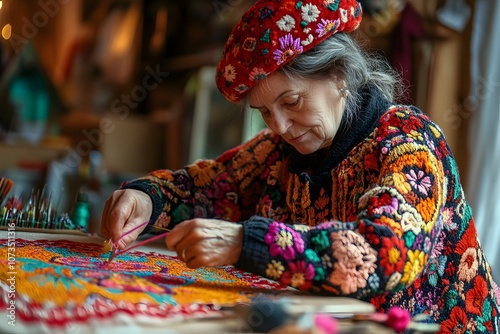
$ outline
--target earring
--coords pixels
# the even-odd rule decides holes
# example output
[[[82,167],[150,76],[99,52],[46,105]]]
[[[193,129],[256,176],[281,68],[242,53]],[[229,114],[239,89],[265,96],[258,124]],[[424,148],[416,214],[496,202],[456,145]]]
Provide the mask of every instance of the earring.
[[[343,87],[339,89],[339,91],[341,95],[343,98],[347,98],[349,96],[349,92],[347,88],[345,87]]]

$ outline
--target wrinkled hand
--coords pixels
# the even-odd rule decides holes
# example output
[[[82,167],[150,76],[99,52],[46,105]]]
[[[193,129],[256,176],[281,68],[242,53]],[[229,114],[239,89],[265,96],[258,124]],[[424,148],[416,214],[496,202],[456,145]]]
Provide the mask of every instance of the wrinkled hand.
[[[189,268],[196,268],[206,266],[212,266],[231,265],[237,263],[241,252],[243,241],[243,227],[239,224],[213,219],[199,219],[187,220],[179,224],[164,238],[168,249],[176,251],[180,259],[184,261]]]
[[[152,201],[148,195],[142,191],[130,189],[124,190],[117,190],[109,197],[105,204],[102,214],[100,232],[104,238],[110,238],[115,242],[126,232],[141,224],[149,220],[152,213],[153,207]],[[129,234],[119,241],[118,248],[122,249],[134,241],[145,228],[146,225]]]

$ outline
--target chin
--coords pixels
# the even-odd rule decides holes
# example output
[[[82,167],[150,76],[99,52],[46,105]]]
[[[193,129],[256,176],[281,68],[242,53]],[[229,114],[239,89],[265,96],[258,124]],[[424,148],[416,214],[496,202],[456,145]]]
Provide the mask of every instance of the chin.
[[[316,152],[319,148],[315,148],[300,146],[294,146],[294,147],[300,154],[304,155],[308,155]]]

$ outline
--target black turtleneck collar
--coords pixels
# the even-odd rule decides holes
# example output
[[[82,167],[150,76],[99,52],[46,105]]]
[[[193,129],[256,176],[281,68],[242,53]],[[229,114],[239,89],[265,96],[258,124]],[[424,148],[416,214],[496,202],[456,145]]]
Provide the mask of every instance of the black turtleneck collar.
[[[379,118],[386,112],[390,105],[390,103],[381,93],[376,87],[367,87],[362,92],[362,102],[358,110],[354,112],[354,116],[349,123],[344,116],[342,120],[338,131],[330,148],[326,149],[307,155],[302,155],[293,148],[290,156],[288,168],[290,172],[298,174],[310,171],[312,170],[314,175],[318,177],[325,173],[329,174],[331,170],[343,160],[354,147],[368,137],[377,126]]]

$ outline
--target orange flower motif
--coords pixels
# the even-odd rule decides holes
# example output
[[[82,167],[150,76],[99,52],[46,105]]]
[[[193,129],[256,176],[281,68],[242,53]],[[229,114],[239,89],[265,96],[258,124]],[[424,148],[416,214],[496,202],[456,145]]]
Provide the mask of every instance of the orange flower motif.
[[[188,173],[192,176],[195,186],[199,187],[204,186],[214,180],[218,172],[219,167],[213,161],[207,160],[203,160],[188,167]]]
[[[325,197],[325,192],[323,188],[322,188],[320,192],[320,195],[314,204],[314,207],[319,210],[323,209],[327,206],[329,202],[329,199],[326,195]]]
[[[276,164],[270,167],[270,171],[268,180],[268,184],[273,185],[275,185],[277,180],[279,180],[282,172],[283,166],[282,162],[280,161],[279,160]]]
[[[173,181],[173,175],[171,171],[163,169],[164,170],[159,170],[153,171],[150,175],[160,179],[168,180],[169,181]]]

